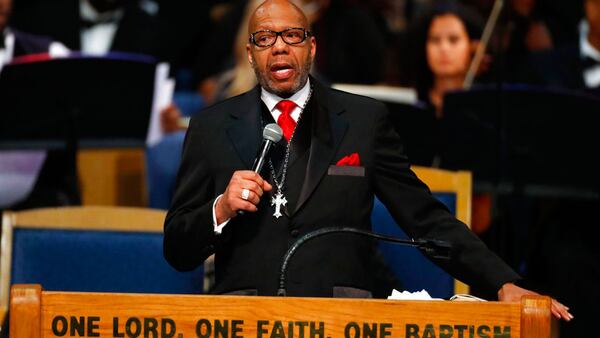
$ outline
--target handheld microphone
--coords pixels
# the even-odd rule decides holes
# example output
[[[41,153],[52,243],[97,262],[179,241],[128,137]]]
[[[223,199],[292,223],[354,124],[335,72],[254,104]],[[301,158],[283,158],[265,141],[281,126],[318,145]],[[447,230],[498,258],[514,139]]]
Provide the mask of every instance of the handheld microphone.
[[[256,158],[252,167],[253,172],[260,173],[270,151],[272,147],[272,145],[280,141],[283,135],[283,132],[279,125],[273,123],[266,125],[263,131],[263,141],[259,152]],[[238,210],[237,213],[240,216],[246,213],[242,210]]]
[[[255,172],[260,173],[270,150],[273,144],[279,142],[283,136],[283,132],[281,128],[275,122],[270,124],[266,125],[263,131],[263,140],[262,145],[260,151],[253,164],[252,169]]]

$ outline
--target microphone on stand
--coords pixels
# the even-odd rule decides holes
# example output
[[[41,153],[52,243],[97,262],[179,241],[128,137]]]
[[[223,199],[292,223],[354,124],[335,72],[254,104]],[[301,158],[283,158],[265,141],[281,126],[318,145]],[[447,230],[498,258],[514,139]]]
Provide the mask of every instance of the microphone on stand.
[[[451,255],[451,244],[440,240],[422,239],[414,239],[408,240],[389,236],[375,233],[369,231],[347,227],[330,227],[320,229],[307,233],[296,241],[288,250],[285,255],[281,265],[278,285],[277,296],[286,296],[286,285],[287,269],[292,256],[296,253],[300,246],[312,239],[325,235],[336,233],[350,233],[396,243],[419,248],[429,256],[434,258],[449,259]]]
[[[283,132],[280,126],[275,123],[272,123],[265,126],[263,130],[263,141],[261,147],[252,167],[253,172],[260,173],[265,162],[271,149],[273,144],[278,143],[281,139],[283,135]],[[238,210],[237,213],[240,216],[246,213],[242,210]]]

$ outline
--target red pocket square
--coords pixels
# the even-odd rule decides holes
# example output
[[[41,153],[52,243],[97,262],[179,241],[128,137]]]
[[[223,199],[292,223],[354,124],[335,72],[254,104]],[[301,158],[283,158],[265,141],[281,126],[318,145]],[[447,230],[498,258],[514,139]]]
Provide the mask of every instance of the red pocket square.
[[[336,164],[336,166],[360,166],[360,159],[358,153],[353,153],[353,154],[346,156],[339,160]]]

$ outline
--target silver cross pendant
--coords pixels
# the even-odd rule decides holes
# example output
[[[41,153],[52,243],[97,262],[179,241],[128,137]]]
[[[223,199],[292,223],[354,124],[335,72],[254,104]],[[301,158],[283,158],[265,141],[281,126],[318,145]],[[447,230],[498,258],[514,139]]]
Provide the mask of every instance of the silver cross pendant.
[[[282,216],[281,209],[281,207],[286,205],[287,201],[283,194],[279,191],[272,197],[271,202],[271,206],[275,205],[275,211],[273,215],[276,219]]]

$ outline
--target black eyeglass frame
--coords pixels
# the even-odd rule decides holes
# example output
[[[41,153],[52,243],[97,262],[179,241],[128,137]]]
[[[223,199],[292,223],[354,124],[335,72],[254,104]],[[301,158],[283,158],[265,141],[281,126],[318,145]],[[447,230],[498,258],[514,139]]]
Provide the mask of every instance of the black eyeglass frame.
[[[297,45],[303,43],[308,37],[312,36],[312,32],[300,27],[291,27],[278,32],[270,30],[261,30],[251,33],[249,38],[249,42],[260,48],[265,48],[273,46],[277,41],[279,36],[286,44],[291,45]],[[263,46],[259,45],[255,39],[255,35],[260,33],[264,33],[266,32],[275,34],[275,40],[270,44]],[[303,31],[303,38],[301,41],[294,43],[290,43],[286,41],[283,35],[286,31],[287,32],[291,30],[299,30]]]

